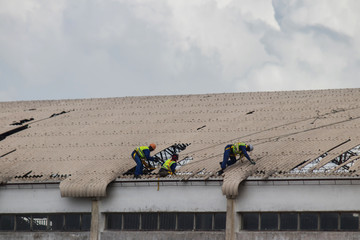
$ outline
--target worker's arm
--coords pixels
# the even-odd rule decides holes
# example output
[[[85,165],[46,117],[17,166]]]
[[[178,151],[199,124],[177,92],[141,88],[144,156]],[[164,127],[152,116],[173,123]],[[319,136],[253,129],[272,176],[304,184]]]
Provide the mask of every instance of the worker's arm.
[[[246,158],[251,162],[252,161],[248,154],[247,155],[246,147],[244,146],[240,146],[240,149]]]
[[[146,149],[144,150],[143,151],[143,152],[147,160],[154,161],[154,158],[150,156],[150,150]]]
[[[173,163],[170,168],[171,168],[172,173],[175,173],[175,171],[177,164],[175,163]]]

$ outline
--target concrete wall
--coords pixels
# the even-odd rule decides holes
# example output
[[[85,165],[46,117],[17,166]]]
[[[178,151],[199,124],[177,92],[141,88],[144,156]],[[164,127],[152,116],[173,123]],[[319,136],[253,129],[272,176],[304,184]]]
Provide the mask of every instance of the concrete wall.
[[[221,182],[173,182],[161,183],[158,190],[157,182],[121,182],[109,184],[107,197],[99,200],[101,240],[124,239],[162,239],[166,240],[189,239],[225,239],[225,232],[172,232],[110,231],[104,230],[104,212],[151,212],[156,211],[163,212],[167,211],[174,212],[226,212],[226,200],[221,191]],[[240,212],[253,211],[257,212],[266,211],[360,211],[360,202],[355,200],[360,198],[360,181],[351,180],[307,181],[248,181],[240,186],[238,197],[235,202],[235,211]],[[0,213],[37,213],[68,212],[91,212],[91,205],[92,199],[80,198],[61,198],[58,185],[35,184],[31,185],[13,185],[0,187]],[[236,239],[242,240],[289,239],[301,240],[314,239],[347,239],[360,240],[360,232],[257,232],[239,231],[240,225],[236,220]],[[89,232],[70,233],[64,232],[0,232],[0,240],[16,239],[63,240],[76,240],[89,239]]]
[[[89,238],[89,233],[74,233],[68,232],[66,233],[62,232],[54,232],[50,233],[42,232],[11,232],[13,233],[5,232],[0,232],[0,240],[88,240]]]
[[[106,231],[101,233],[101,240],[116,240],[120,239],[133,240],[190,240],[194,239],[199,240],[225,240],[225,232],[129,232],[118,232]],[[356,232],[242,232],[240,233],[236,233],[236,240],[323,240],[360,240],[360,234]],[[8,233],[0,232],[0,240],[79,240],[89,240],[89,233],[65,233],[61,232],[47,233],[33,233],[29,232],[19,233]]]
[[[135,183],[131,182],[129,183],[116,183],[109,185],[107,193],[107,197],[101,200],[100,207],[100,212],[151,212],[155,211],[164,212],[174,212],[178,211],[185,212],[226,212],[226,197],[222,195],[221,182],[208,182],[204,184],[204,182],[170,182],[160,184],[158,191],[158,187],[157,182],[145,182]]]
[[[239,188],[239,195],[236,201],[236,211],[240,212],[249,211],[308,211],[360,211],[360,203],[354,199],[360,199],[360,180],[319,180],[303,181],[299,180],[297,181],[248,181]]]
[[[89,199],[75,198],[62,198],[60,195],[59,184],[27,184],[25,185],[6,185],[0,187],[0,213],[54,213],[59,212],[63,213],[70,212],[91,212],[91,202]]]
[[[195,240],[193,239],[200,240],[225,240],[225,232],[103,232],[101,235],[101,240],[116,240],[120,239],[133,240]]]
[[[243,232],[236,234],[236,240],[360,240],[360,234],[356,232]]]

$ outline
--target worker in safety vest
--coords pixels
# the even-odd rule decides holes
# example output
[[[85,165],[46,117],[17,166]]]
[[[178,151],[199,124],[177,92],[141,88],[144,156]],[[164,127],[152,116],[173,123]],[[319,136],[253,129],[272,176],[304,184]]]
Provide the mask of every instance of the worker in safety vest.
[[[221,163],[221,170],[217,174],[221,175],[226,167],[231,165],[235,163],[236,161],[236,155],[240,155],[239,159],[243,157],[244,155],[250,162],[250,163],[254,165],[255,163],[249,156],[247,152],[253,150],[253,146],[252,145],[239,142],[240,143],[230,144],[226,146],[224,151],[223,160]],[[230,157],[230,162],[229,160]]]
[[[178,159],[178,154],[173,154],[172,157],[163,163],[159,171],[159,172],[160,177],[165,177],[170,174],[172,175],[175,174],[175,170],[177,165],[177,163],[176,163]]]
[[[152,157],[150,156],[150,152],[156,149],[156,145],[153,143],[152,143],[148,146],[142,146],[138,147],[133,151],[131,155],[137,165],[135,169],[134,177],[137,178],[139,178],[143,173],[143,164],[141,160],[143,159],[144,160],[157,161]]]

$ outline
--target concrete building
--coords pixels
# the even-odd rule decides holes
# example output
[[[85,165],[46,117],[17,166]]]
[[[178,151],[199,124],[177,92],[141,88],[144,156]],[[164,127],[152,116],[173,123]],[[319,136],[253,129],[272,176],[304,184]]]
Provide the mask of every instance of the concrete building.
[[[0,102],[0,239],[93,239],[99,240],[122,239],[335,239],[360,239],[359,214],[360,180],[359,176],[360,114],[360,89],[329,90],[266,92],[166,96],[40,101]],[[180,160],[176,175],[160,178],[156,175],[158,168],[138,179],[127,173],[136,165],[130,154],[135,148],[153,142],[157,144],[156,152],[175,144],[185,144],[187,148],[179,152]],[[226,168],[223,175],[218,176],[225,146],[238,142],[251,143],[255,148],[250,154],[256,165],[250,164],[245,158]]]

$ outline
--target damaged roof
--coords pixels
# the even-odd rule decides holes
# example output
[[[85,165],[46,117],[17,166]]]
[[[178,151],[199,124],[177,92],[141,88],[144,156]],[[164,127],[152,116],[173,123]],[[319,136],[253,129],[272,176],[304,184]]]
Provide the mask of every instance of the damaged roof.
[[[180,154],[180,167],[172,178],[180,180],[196,179],[205,181],[214,178],[223,179],[223,194],[230,196],[237,196],[239,184],[249,177],[263,179],[272,178],[317,177],[357,177],[359,173],[360,117],[360,89],[338,89],[332,90],[261,92],[188,95],[108,98],[98,99],[0,102],[0,180],[2,184],[17,183],[60,182],[61,195],[73,197],[96,197],[105,196],[108,184],[114,180],[133,178],[125,173],[136,165],[130,155],[134,148],[154,142],[158,145],[155,152],[175,144],[189,144]],[[243,141],[252,144],[254,148],[250,155],[257,165],[251,165],[246,158],[227,168],[222,176],[217,176],[225,145]],[[158,179],[154,173],[142,176],[146,179]]]

